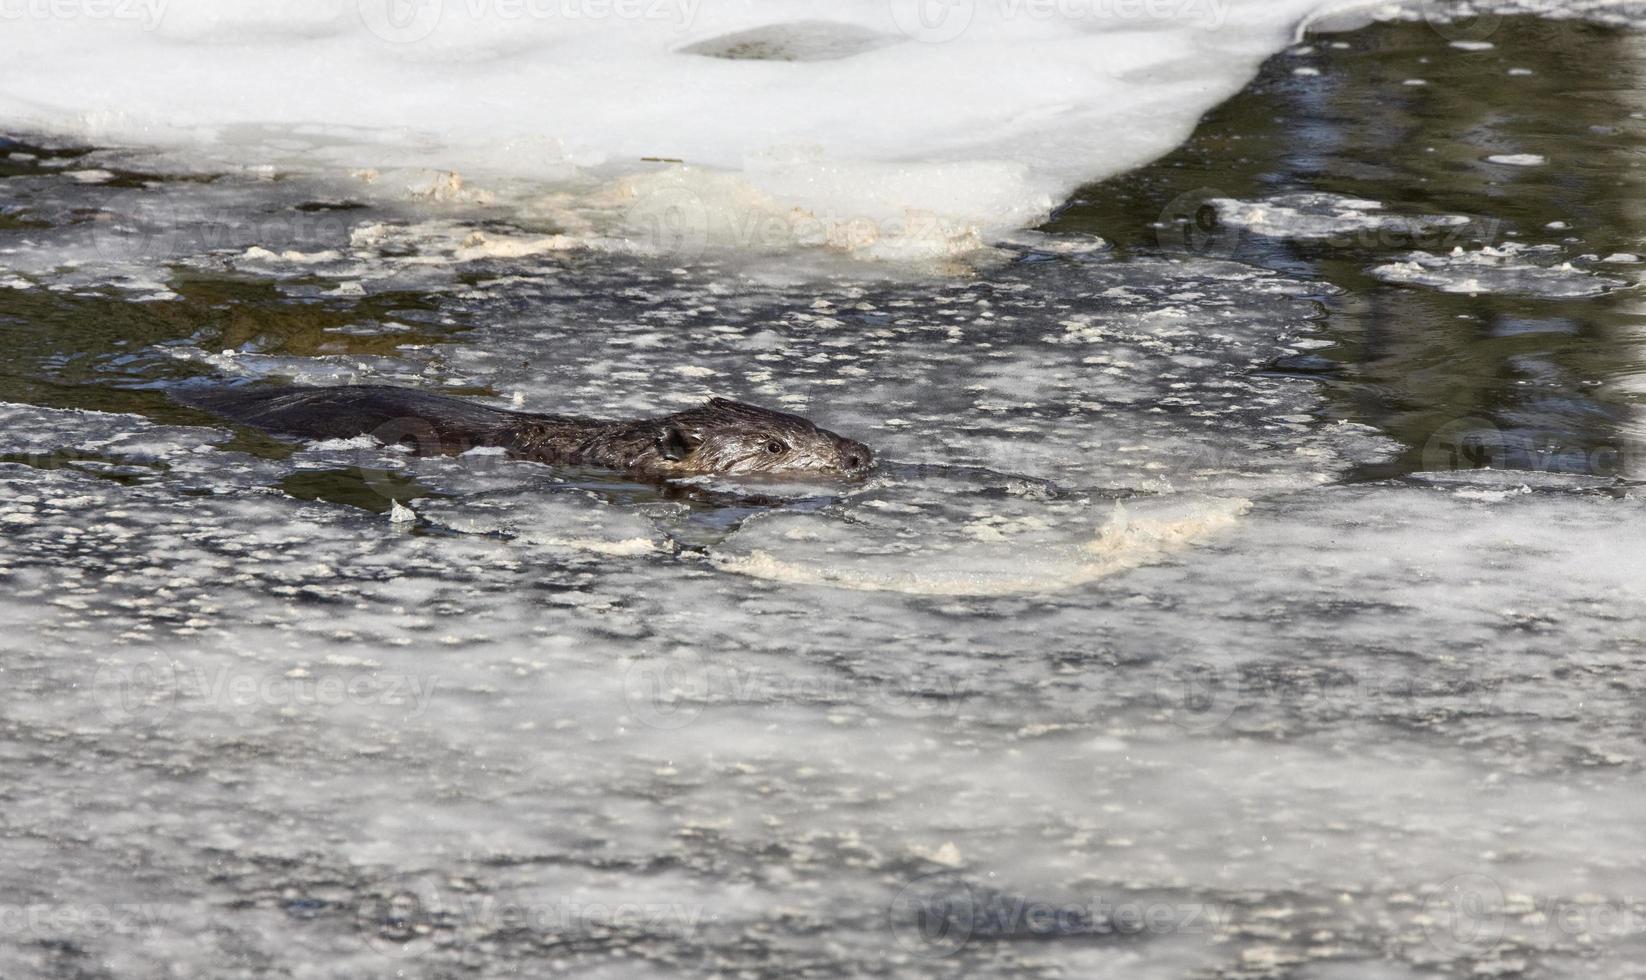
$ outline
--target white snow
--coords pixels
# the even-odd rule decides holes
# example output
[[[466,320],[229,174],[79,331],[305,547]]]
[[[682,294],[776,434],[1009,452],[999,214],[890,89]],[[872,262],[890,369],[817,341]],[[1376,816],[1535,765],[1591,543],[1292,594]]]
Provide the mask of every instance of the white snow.
[[[172,0],[152,5],[106,4],[120,15],[28,16],[7,19],[0,45],[9,80],[0,95],[0,119],[9,128],[110,145],[166,148],[172,165],[196,170],[239,165],[265,174],[320,173],[433,208],[443,200],[484,198],[545,209],[571,236],[586,236],[585,222],[661,250],[827,246],[866,256],[917,258],[958,253],[1041,217],[1078,184],[1144,163],[1180,143],[1201,113],[1237,90],[1309,17],[1343,4],[1319,0],[1229,0],[1148,4],[838,0],[824,8],[799,0],[559,0],[457,0],[404,4],[383,0],[272,0],[242,4]]]

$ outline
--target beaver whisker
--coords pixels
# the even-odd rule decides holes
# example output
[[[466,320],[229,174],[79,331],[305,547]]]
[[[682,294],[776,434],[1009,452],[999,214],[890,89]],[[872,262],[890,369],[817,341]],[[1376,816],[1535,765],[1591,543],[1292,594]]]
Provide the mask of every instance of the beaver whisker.
[[[389,445],[405,445],[422,455],[455,454],[482,447],[500,447],[513,457],[549,464],[594,466],[652,478],[705,474],[815,474],[857,477],[874,467],[874,456],[866,445],[821,428],[803,417],[717,397],[692,409],[653,418],[618,420],[502,410],[457,398],[392,386],[357,385],[318,387],[286,386],[227,386],[175,392],[178,401],[274,434],[319,440],[371,435]]]

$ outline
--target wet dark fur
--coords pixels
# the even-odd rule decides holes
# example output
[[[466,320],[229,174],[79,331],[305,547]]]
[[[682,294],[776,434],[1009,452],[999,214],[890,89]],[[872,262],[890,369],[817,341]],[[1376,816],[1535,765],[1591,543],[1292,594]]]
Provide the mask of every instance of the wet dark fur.
[[[343,439],[369,434],[386,443],[407,445],[424,455],[460,453],[478,447],[500,447],[515,457],[549,464],[594,466],[654,477],[710,473],[860,476],[873,466],[873,455],[865,445],[817,427],[802,417],[720,398],[686,411],[650,419],[619,420],[505,411],[461,399],[392,386],[237,386],[178,392],[179,401],[271,433],[311,439]]]

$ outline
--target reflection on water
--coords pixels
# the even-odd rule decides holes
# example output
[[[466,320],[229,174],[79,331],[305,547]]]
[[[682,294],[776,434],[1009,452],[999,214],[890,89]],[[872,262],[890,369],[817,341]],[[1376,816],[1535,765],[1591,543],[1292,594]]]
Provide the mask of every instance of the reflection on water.
[[[1157,247],[1225,255],[1337,284],[1344,292],[1324,296],[1326,336],[1336,342],[1307,373],[1329,389],[1334,412],[1386,429],[1408,448],[1398,464],[1375,473],[1428,469],[1458,451],[1495,466],[1602,476],[1646,477],[1646,431],[1639,422],[1646,386],[1641,302],[1635,289],[1569,300],[1496,292],[1469,295],[1380,283],[1367,270],[1417,250],[1439,253],[1510,243],[1557,246],[1563,258],[1632,256],[1646,246],[1640,165],[1646,134],[1641,78],[1646,49],[1637,33],[1579,22],[1502,18],[1487,49],[1459,49],[1427,24],[1387,25],[1358,33],[1314,35],[1303,47],[1272,60],[1258,83],[1208,116],[1191,142],[1153,166],[1083,189],[1047,228],[1103,234],[1130,251]],[[1343,230],[1323,240],[1265,236],[1221,223],[1201,203],[1217,196],[1253,201],[1305,190],[1367,198],[1401,214],[1468,216],[1467,225],[1414,232],[1384,227]],[[1502,165],[1487,159],[1518,153],[1546,158],[1540,166]],[[1186,210],[1198,228],[1169,220]]]

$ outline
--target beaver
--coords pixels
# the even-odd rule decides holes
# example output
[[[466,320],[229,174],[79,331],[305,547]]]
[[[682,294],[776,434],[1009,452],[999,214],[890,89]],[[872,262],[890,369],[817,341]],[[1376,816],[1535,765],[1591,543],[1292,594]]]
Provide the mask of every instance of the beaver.
[[[864,476],[875,464],[868,446],[819,427],[802,417],[718,397],[692,409],[653,418],[618,420],[501,410],[458,398],[394,386],[352,385],[330,387],[241,385],[175,392],[178,401],[273,434],[319,440],[371,435],[385,443],[403,445],[422,455],[455,454],[481,447],[498,447],[512,457],[548,464],[593,466],[653,479],[703,474]]]

